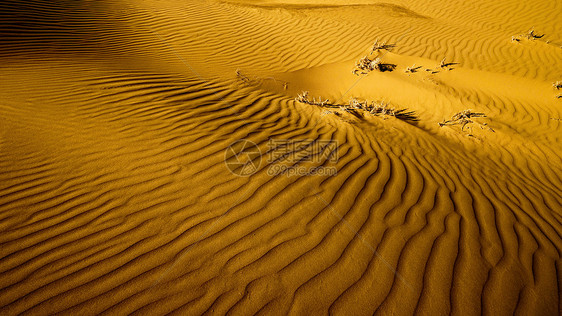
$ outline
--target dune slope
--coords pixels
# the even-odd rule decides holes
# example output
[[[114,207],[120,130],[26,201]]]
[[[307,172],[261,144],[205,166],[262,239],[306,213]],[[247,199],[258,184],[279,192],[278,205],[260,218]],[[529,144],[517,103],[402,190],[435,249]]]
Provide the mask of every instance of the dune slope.
[[[552,83],[562,79],[562,29],[557,21],[562,5],[555,1],[431,1],[242,1],[189,0],[139,1],[8,1],[0,3],[0,314],[325,314],[560,314],[562,271],[562,101]],[[271,175],[281,158],[273,158],[272,140],[334,145],[331,157],[320,154],[310,161],[300,146],[286,152],[291,167],[336,169],[336,174]],[[381,51],[382,61],[396,66],[395,70],[356,76],[351,72],[358,58],[366,55],[375,39],[397,44],[391,52]],[[261,155],[249,156],[257,169],[242,177],[229,170],[228,146],[243,139],[255,143]],[[341,109],[352,97],[380,102],[412,113],[412,119]],[[485,114],[465,126],[437,124],[466,109]],[[309,90],[311,98],[330,98],[333,108],[294,101],[300,92]],[[543,38],[510,40],[532,28]],[[440,67],[443,58],[452,65]]]

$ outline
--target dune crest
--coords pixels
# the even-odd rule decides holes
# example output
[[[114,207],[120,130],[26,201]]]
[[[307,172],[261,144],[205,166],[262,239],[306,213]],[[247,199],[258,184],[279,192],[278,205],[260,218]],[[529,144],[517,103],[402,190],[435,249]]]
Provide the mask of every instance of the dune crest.
[[[61,2],[8,0],[0,3],[0,220],[0,314],[281,314],[524,314],[559,315],[562,305],[560,297],[562,236],[562,104],[556,82],[562,79],[562,34],[557,18],[562,7],[558,1],[401,1],[215,1],[175,0],[134,2],[126,0]],[[380,51],[361,64],[365,73],[352,71],[376,40],[396,45]],[[511,38],[532,28],[545,37]],[[380,63],[395,65],[381,72]]]

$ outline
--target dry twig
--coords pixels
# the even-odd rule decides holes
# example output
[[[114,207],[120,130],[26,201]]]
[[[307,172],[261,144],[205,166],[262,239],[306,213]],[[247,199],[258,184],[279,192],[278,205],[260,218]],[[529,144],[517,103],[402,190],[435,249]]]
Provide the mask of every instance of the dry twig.
[[[370,59],[369,56],[365,56],[356,63],[356,67],[351,72],[356,75],[362,74],[366,74],[371,71],[376,70],[383,72],[388,71],[392,71],[396,68],[396,64],[390,64],[382,63],[381,58]]]
[[[249,78],[242,74],[242,73],[239,68],[238,70],[237,68],[236,73],[237,78],[247,84],[249,84],[251,80]]]
[[[391,51],[397,45],[393,44],[386,44],[386,42],[384,42],[378,43],[378,39],[376,39],[371,49],[370,54],[372,54],[376,51],[380,50],[384,50]]]
[[[406,121],[418,121],[418,119],[413,111],[408,111],[405,109],[400,109],[398,110],[390,106],[390,102],[386,102],[382,101],[376,102],[373,101],[369,102],[365,100],[360,102],[357,98],[352,98],[349,103],[349,107],[353,109],[357,109],[362,110],[368,113],[368,114],[377,116],[382,115],[383,117],[390,116]]]
[[[312,101],[309,98],[309,92],[307,91],[303,91],[300,95],[299,93],[295,99],[295,100],[302,103],[313,105],[322,106],[322,107],[329,106],[331,105],[329,99],[322,100],[321,96],[318,101],[314,97]]]
[[[440,127],[446,126],[459,125],[461,126],[461,131],[464,131],[464,129],[468,124],[475,123],[473,118],[486,117],[484,113],[473,112],[472,110],[468,109],[463,111],[459,112],[452,116],[451,120],[445,120],[442,122],[438,123]],[[484,127],[487,127],[489,131],[496,132],[486,124],[488,123],[482,123],[484,124],[480,124],[481,129],[484,129]],[[471,131],[468,136],[472,136],[472,127],[468,126]]]
[[[534,30],[534,28],[531,28],[525,35],[526,38],[532,40],[541,38],[546,34],[538,35],[536,34]]]
[[[395,44],[387,44],[384,42],[379,43],[377,39],[373,45],[369,54],[370,55],[365,56],[356,62],[355,68],[351,72],[356,75],[365,74],[369,73],[370,71],[377,70],[383,72],[388,71],[392,71],[396,68],[396,64],[391,64],[383,63],[381,57],[372,55],[380,50],[384,50],[391,51],[395,46]]]
[[[455,62],[451,62],[447,63],[446,61],[446,57],[445,57],[441,60],[439,68],[440,67],[441,68],[448,68],[450,66],[458,64],[458,63]]]
[[[418,71],[418,69],[422,68],[422,66],[417,66],[416,68],[415,64],[410,67],[407,67],[405,71],[405,73],[414,73]]]
[[[535,33],[534,28],[531,28],[527,33],[515,35],[516,36],[512,36],[511,41],[514,42],[519,42],[523,39],[532,40],[543,38],[545,34],[539,35]]]

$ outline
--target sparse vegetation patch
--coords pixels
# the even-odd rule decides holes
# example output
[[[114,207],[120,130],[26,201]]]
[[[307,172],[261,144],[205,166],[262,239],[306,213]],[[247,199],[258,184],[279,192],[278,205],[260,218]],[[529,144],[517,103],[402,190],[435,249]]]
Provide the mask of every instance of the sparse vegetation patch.
[[[366,116],[379,116],[384,118],[393,117],[405,121],[417,121],[420,120],[416,117],[415,112],[404,109],[397,109],[391,106],[389,102],[360,100],[356,98],[351,98],[347,104],[334,104],[329,101],[329,99],[316,98],[310,99],[308,90],[299,94],[295,99],[298,102],[323,107],[338,109],[344,112],[351,114],[356,117],[362,119]],[[337,112],[325,111],[324,114],[332,113],[337,114]]]
[[[525,33],[512,36],[511,41],[516,43],[521,42],[522,39],[533,40],[539,39],[543,37],[544,37],[545,34],[538,35],[535,31],[534,28],[532,28]]]
[[[461,131],[465,131],[465,126],[469,130],[468,135],[473,137],[472,125],[475,124],[479,125],[482,129],[486,129],[492,132],[496,132],[492,128],[487,125],[487,123],[479,123],[473,120],[475,118],[479,118],[486,117],[485,113],[474,112],[468,109],[454,114],[450,120],[445,120],[442,122],[438,123],[440,127],[457,125],[461,125]]]

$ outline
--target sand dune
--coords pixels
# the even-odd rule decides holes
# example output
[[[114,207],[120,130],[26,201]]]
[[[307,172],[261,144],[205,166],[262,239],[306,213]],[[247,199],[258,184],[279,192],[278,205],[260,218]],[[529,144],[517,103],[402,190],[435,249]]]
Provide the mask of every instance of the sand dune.
[[[562,206],[562,101],[552,83],[562,79],[562,30],[559,21],[562,3],[555,1],[385,1],[212,1],[29,1],[11,0],[0,3],[0,233],[0,314],[288,314],[499,314],[559,315],[561,309]],[[338,174],[270,175],[281,158],[271,159],[271,140],[305,141],[314,144],[330,143],[333,156],[318,155],[312,162],[297,149],[289,150],[291,167],[336,169]],[[367,54],[375,39],[397,44],[391,52],[381,50],[382,61],[396,65],[396,70],[356,76],[351,71],[359,58]],[[235,175],[246,167],[229,165],[228,146],[242,139],[255,143],[262,155],[248,157],[258,168],[245,176]],[[341,108],[353,97],[389,104],[393,108],[412,112],[416,120]],[[439,125],[466,109],[485,114],[466,125]],[[320,106],[294,101],[303,90],[316,99],[330,99],[333,106]],[[511,40],[533,28],[543,38]],[[440,67],[442,58],[455,65]],[[422,66],[409,74],[406,68]]]

